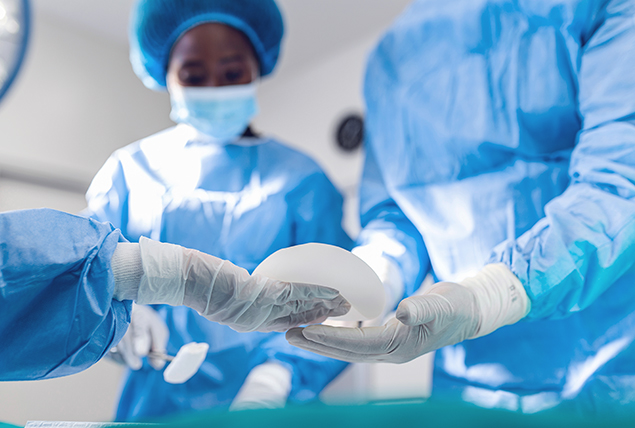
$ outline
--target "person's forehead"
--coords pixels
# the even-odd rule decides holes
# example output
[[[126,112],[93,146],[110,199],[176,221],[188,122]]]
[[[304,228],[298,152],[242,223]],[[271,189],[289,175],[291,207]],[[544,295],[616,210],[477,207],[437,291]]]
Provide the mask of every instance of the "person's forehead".
[[[173,52],[182,55],[198,53],[212,54],[225,51],[234,51],[239,52],[246,51],[250,52],[252,48],[246,36],[240,31],[227,25],[219,23],[205,23],[196,26],[184,33],[174,45]]]

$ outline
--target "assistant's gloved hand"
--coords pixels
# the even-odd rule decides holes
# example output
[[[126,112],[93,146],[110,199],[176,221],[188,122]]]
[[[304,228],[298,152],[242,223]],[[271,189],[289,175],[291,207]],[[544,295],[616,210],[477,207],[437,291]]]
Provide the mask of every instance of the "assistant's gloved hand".
[[[479,274],[460,283],[440,282],[431,287],[425,294],[404,299],[399,305],[396,316],[381,327],[347,328],[324,326],[312,326],[292,329],[287,334],[287,340],[293,345],[329,357],[351,362],[385,362],[402,363],[445,346],[488,334],[502,326],[515,323],[527,315],[530,309],[530,302],[520,282],[504,264],[487,265]]]
[[[263,408],[283,408],[291,390],[292,380],[292,374],[290,370],[278,363],[272,362],[267,362],[253,368],[230,406],[230,411]]]
[[[142,366],[142,358],[148,356],[150,351],[162,354],[166,354],[166,347],[169,336],[169,331],[167,326],[163,320],[152,308],[134,304],[132,312],[130,326],[121,341],[110,351],[109,356],[114,360],[120,363],[128,365],[132,370],[139,370]],[[151,366],[157,370],[163,369],[165,362],[163,359],[150,357],[148,359]]]
[[[264,332],[285,331],[294,326],[322,321],[331,316],[339,316],[348,312],[350,305],[336,290],[318,285],[283,282],[256,275],[251,276],[247,271],[229,262],[201,252],[170,244],[162,243],[142,237],[136,249],[139,255],[142,272],[140,280],[123,268],[123,260],[134,260],[134,244],[119,244],[111,262],[115,279],[115,300],[131,299],[141,304],[154,304],[185,305],[194,309],[209,320],[224,324],[239,332],[260,331]]]

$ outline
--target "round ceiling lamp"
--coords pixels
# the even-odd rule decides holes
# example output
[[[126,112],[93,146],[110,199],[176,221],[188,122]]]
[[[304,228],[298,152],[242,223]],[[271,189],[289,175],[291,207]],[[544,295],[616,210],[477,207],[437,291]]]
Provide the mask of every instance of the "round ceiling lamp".
[[[0,0],[0,99],[2,99],[11,85],[14,81],[23,62],[27,45],[30,25],[29,24],[30,17],[28,0]]]

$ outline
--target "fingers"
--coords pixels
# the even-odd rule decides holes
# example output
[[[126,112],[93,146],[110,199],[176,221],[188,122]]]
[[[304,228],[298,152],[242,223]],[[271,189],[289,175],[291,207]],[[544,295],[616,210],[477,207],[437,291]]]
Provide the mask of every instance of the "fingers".
[[[139,357],[144,357],[149,353],[151,346],[151,338],[149,330],[151,326],[149,316],[153,314],[148,312],[153,310],[149,308],[150,307],[134,304],[132,309],[130,326],[124,337],[130,344],[134,353]]]
[[[156,370],[160,370],[165,366],[166,362],[164,359],[156,357],[148,356],[148,361],[151,366]]]
[[[286,332],[286,339],[290,344],[299,348],[325,356],[331,358],[354,363],[372,362],[377,360],[375,356],[365,355],[338,349],[331,348],[321,344],[310,341],[303,336],[303,328],[294,328]]]
[[[301,311],[294,309],[289,316],[290,322],[294,324],[291,325],[286,329],[300,325],[319,323],[327,318],[341,316],[347,314],[352,306],[341,296],[339,296],[330,302],[325,302],[333,304],[324,304],[321,302],[316,302],[311,309]]]
[[[120,355],[125,364],[129,366],[133,370],[138,370],[142,367],[142,363],[141,358],[138,357],[134,351],[134,347],[130,337],[127,333],[116,347],[117,351]]]
[[[384,354],[390,351],[395,342],[396,324],[390,322],[383,326],[375,327],[353,328],[325,326],[323,325],[306,327],[303,331],[304,338],[316,344],[320,344],[330,348],[359,354],[372,355]]]
[[[276,313],[295,314],[307,313],[316,310],[323,310],[325,315],[328,317],[332,317],[344,315],[350,310],[351,306],[349,302],[344,299],[342,295],[336,295],[338,296],[331,300],[323,300],[319,299],[309,300],[291,300],[281,304],[274,304],[272,312]],[[312,319],[300,323],[305,324],[315,321]]]
[[[310,324],[319,323],[330,317],[335,317],[345,315],[350,309],[350,305],[340,294],[336,298],[328,302],[318,301],[314,302],[298,301],[293,301],[283,305],[275,306],[271,311],[267,319],[262,322],[261,325],[249,327],[251,331],[255,330],[265,332],[275,331],[278,332],[283,332],[293,327]],[[240,326],[232,327],[238,331],[249,331],[247,330],[240,330]],[[258,308],[251,308],[254,310],[262,310]]]
[[[135,354],[139,357],[143,357],[147,356],[150,351],[152,343],[151,333],[151,329],[141,328],[131,329],[131,336]]]
[[[281,293],[280,295],[282,300],[277,303],[283,304],[293,301],[313,300],[330,301],[335,299],[341,294],[333,288],[312,284],[298,283],[278,282],[286,289],[287,293]]]
[[[293,302],[283,305],[266,306],[264,307],[254,304],[238,316],[231,319],[228,317],[222,317],[217,319],[206,317],[213,321],[224,323],[233,329],[239,332],[251,332],[255,331],[264,332],[283,332],[293,327],[320,322],[331,316],[338,316],[346,314],[350,308],[349,304],[339,296],[339,305],[332,309],[327,306],[323,305],[319,302],[315,304],[310,304],[306,302]]]
[[[160,318],[159,322],[155,323],[150,329],[149,331],[152,343],[151,350],[155,353],[162,354],[166,354],[166,349],[169,336],[169,332],[166,326]],[[150,356],[148,360],[151,366],[156,370],[160,370],[164,367],[166,363],[164,359]]]
[[[336,314],[343,314],[347,312],[343,312],[344,308],[340,310],[333,310],[323,307],[319,307],[311,310],[299,313],[293,313],[279,317],[267,322],[265,325],[258,329],[260,331],[268,331],[285,332],[291,328],[303,325],[321,322],[330,316],[340,316]]]
[[[246,278],[239,278],[232,282],[234,286],[221,303],[208,306],[203,315],[210,320],[224,324],[239,332],[259,331],[263,332],[278,331],[285,331],[295,326],[320,322],[329,317],[342,316],[349,312],[351,306],[336,290],[318,285],[277,281],[258,275],[250,276],[246,274]],[[228,270],[228,275],[236,270]]]
[[[331,301],[332,304],[326,304],[325,306],[330,309],[329,317],[341,316],[346,314],[351,310],[351,305],[344,297],[340,295]]]
[[[405,326],[394,318],[385,325],[380,327],[350,328],[323,326],[314,326],[292,329],[287,332],[286,337],[290,344],[328,357],[350,362],[384,362],[401,363],[409,361],[422,354],[417,352],[416,341],[417,332],[413,337],[410,333],[412,328]]]
[[[160,354],[165,354],[169,333],[168,329],[164,322],[153,309],[146,306],[134,305],[130,325],[128,330],[116,348],[121,360],[133,370],[138,370],[143,366],[142,358],[149,356],[150,350]],[[148,361],[152,367],[158,370],[162,369],[165,365],[164,359],[153,357],[148,357]]]
[[[437,294],[427,294],[419,296],[412,297],[402,300],[397,309],[396,318],[405,325],[414,326],[424,324],[433,320],[442,314],[447,313],[451,305],[445,297]]]

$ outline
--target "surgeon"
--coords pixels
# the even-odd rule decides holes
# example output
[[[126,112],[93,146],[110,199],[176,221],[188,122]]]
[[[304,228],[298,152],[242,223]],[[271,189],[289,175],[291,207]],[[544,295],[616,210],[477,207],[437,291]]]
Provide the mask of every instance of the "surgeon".
[[[396,313],[384,326],[355,329],[315,326],[290,330],[287,336],[292,344],[328,356],[354,362],[405,362],[436,349],[433,394],[455,397],[480,406],[532,413],[559,405],[584,412],[633,411],[635,376],[635,95],[635,0],[526,2],[481,0],[461,3],[434,0],[414,1],[381,40],[369,58],[365,84],[368,148],[361,190],[363,230],[359,246],[399,267],[405,291]],[[439,281],[420,295],[410,297],[428,273]]]
[[[97,175],[87,193],[90,217],[111,222],[132,242],[150,238],[194,248],[232,261],[249,271],[278,249],[309,242],[320,242],[350,248],[352,243],[342,228],[342,197],[316,163],[305,155],[253,130],[249,123],[258,111],[256,92],[260,79],[272,73],[278,60],[283,32],[283,20],[274,0],[195,0],[184,2],[173,0],[143,0],[135,2],[131,23],[131,62],[136,73],[148,88],[169,91],[172,107],[171,117],[178,125],[116,151]],[[282,334],[240,334],[224,326],[212,323],[189,308],[151,307],[133,309],[131,330],[112,355],[132,367],[124,386],[116,418],[125,421],[216,407],[237,409],[282,406],[287,402],[305,402],[315,399],[318,393],[343,370],[346,364],[289,346]],[[209,353],[198,374],[183,385],[169,385],[162,379],[163,362],[144,358],[150,349],[174,355],[181,346],[192,341],[210,343]]]
[[[0,213],[0,375],[0,381],[37,380],[69,375],[82,371],[101,359],[111,347],[119,341],[127,330],[133,301],[144,304],[186,305],[208,319],[241,331],[284,331],[290,326],[323,319],[331,314],[346,312],[347,303],[332,289],[311,285],[286,283],[249,275],[247,271],[215,257],[178,246],[144,239],[138,243],[126,243],[120,232],[111,225],[49,209],[39,209]]]

